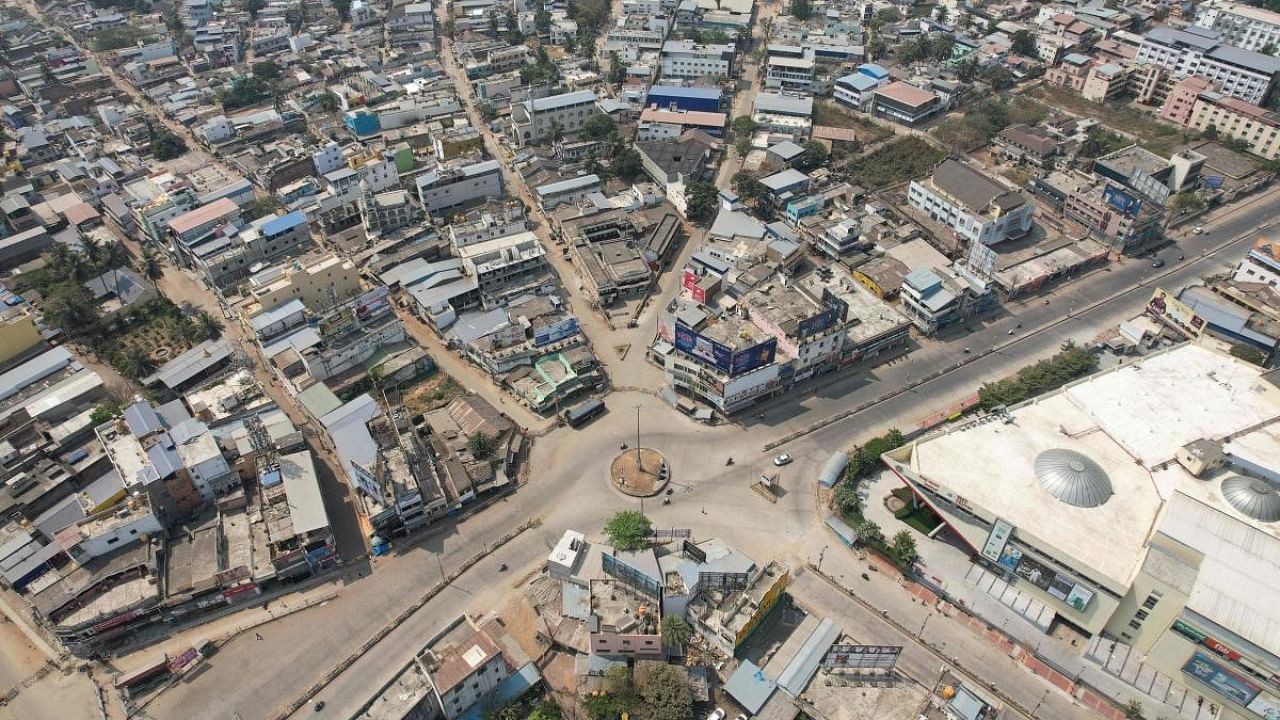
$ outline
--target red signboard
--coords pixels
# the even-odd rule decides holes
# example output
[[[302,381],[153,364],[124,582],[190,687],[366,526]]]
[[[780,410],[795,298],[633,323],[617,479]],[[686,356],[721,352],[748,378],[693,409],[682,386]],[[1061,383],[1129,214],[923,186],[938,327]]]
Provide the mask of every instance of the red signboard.
[[[705,304],[706,300],[706,290],[698,285],[702,278],[691,269],[686,268],[683,272],[683,280],[682,284],[683,288],[689,291],[690,297],[696,302]]]

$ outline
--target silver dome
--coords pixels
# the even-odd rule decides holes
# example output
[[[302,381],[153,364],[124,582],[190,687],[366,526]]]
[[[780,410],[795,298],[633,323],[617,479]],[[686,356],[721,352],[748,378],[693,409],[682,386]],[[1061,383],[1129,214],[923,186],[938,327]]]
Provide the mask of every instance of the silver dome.
[[[1076,451],[1064,449],[1050,449],[1039,453],[1034,462],[1034,471],[1041,484],[1056,498],[1077,507],[1090,508],[1104,504],[1113,493],[1112,485],[1105,471],[1093,460]]]
[[[1221,486],[1221,492],[1229,504],[1244,515],[1263,522],[1273,522],[1280,521],[1280,492],[1268,483],[1258,478],[1234,475],[1223,479]]]

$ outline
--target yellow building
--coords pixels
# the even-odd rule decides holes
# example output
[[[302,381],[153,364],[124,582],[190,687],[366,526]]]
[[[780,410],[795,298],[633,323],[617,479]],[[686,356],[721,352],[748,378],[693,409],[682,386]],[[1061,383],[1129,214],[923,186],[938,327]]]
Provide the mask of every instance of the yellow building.
[[[290,300],[298,299],[310,310],[317,312],[355,296],[361,289],[359,274],[353,263],[330,253],[321,257],[302,258],[266,269],[251,277],[248,290],[252,299],[257,305],[256,311],[267,310]]]
[[[1280,158],[1280,114],[1245,102],[1236,98],[1205,92],[1198,97],[1192,110],[1188,126],[1202,132],[1213,126],[1220,137],[1242,140],[1248,143],[1251,152],[1267,160]]]
[[[8,308],[0,314],[0,367],[12,360],[23,356],[44,342],[33,314],[21,308]]]

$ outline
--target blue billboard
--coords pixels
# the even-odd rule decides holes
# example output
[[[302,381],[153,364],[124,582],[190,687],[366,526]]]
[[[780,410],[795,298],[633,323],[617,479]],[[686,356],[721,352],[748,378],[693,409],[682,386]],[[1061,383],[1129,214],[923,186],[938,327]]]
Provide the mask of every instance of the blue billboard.
[[[833,326],[837,321],[838,314],[838,309],[833,307],[828,307],[818,314],[805,319],[799,322],[796,333],[799,338],[805,338],[819,333]]]
[[[1257,696],[1261,689],[1258,685],[1224,668],[1208,656],[1200,652],[1195,652],[1182,669],[1183,672],[1217,691],[1240,705],[1247,705]]]
[[[1105,201],[1114,208],[1130,216],[1135,216],[1140,212],[1142,201],[1115,186],[1109,185],[1104,189],[1103,196]]]
[[[732,377],[769,364],[775,359],[777,342],[775,338],[770,338],[751,348],[735,353],[732,349],[701,334],[681,324],[677,324],[675,330],[675,346],[677,350],[714,367]]]
[[[1224,176],[1203,176],[1202,181],[1203,186],[1207,189],[1218,189],[1222,187],[1224,183]]]
[[[736,353],[733,357],[729,376],[734,377],[773,363],[776,356],[777,341],[774,337],[769,339],[749,349]]]

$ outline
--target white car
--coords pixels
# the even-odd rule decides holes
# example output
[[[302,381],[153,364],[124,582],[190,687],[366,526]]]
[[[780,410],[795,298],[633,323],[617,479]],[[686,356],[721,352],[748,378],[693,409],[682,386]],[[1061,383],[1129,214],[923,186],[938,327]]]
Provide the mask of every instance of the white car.
[[[789,454],[783,453],[773,458],[773,464],[780,467],[791,463],[792,459]]]
[[[748,718],[746,714],[740,714],[734,719],[737,720],[748,720]]]
[[[1204,234],[1206,232],[1202,226],[1196,226],[1193,230],[1193,234],[1198,235]]]
[[[721,708],[717,707],[707,718],[707,720],[724,720],[726,716],[726,712]]]

